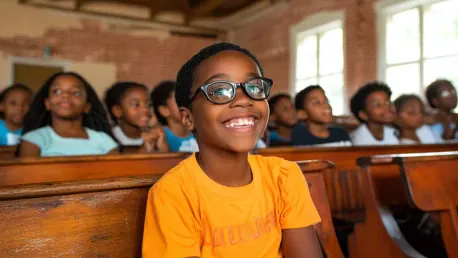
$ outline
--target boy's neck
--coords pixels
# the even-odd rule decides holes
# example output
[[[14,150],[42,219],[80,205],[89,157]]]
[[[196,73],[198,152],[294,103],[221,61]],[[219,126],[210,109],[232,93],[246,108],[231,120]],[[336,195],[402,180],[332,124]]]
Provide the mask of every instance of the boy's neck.
[[[230,187],[240,187],[248,184],[253,180],[253,176],[251,170],[248,160],[248,153],[235,153],[211,146],[203,144],[204,145],[199,144],[200,152],[196,154],[196,158],[199,165],[206,175],[219,184]],[[224,163],[224,167],[220,165]]]
[[[190,132],[181,122],[173,120],[174,119],[168,119],[167,122],[167,126],[174,135],[180,137],[186,137],[190,135],[191,134]]]
[[[308,121],[306,124],[306,126],[310,133],[314,136],[320,138],[328,138],[330,134],[329,129],[329,125],[328,124],[318,123],[312,121]]]
[[[125,135],[130,138],[134,139],[141,138],[141,133],[142,133],[141,129],[128,123],[123,121],[124,120],[120,120],[119,125],[119,126]]]
[[[416,133],[416,129],[408,129],[404,128],[400,130],[400,139],[408,139],[413,140],[419,142],[419,139]]]
[[[374,138],[380,141],[384,139],[384,129],[385,125],[384,124],[374,123],[369,122],[366,124],[370,132]]]
[[[18,125],[10,121],[6,120],[5,121],[5,125],[9,131],[13,132],[18,130],[22,128],[22,125]]]
[[[276,127],[276,130],[279,136],[283,139],[291,139],[292,131],[292,127],[282,126],[281,125]]]

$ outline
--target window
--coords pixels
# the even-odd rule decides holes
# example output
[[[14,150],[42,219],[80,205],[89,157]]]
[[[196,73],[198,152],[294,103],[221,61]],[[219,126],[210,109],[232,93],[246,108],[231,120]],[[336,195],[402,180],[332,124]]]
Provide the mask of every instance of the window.
[[[332,107],[334,115],[342,115],[345,111],[344,79],[343,30],[340,14],[322,15],[321,17],[335,18],[334,20],[322,23],[318,25],[314,22],[315,26],[296,25],[293,29],[292,46],[293,51],[292,62],[293,71],[292,80],[292,92],[296,93],[309,85],[318,84],[324,89]]]
[[[382,8],[383,17],[380,26],[382,46],[380,58],[381,62],[380,66],[379,77],[387,82],[393,91],[393,99],[404,93],[414,93],[424,97],[424,89],[433,81],[440,78],[448,79],[458,86],[458,0],[437,1],[428,1],[422,0],[423,5],[417,0],[408,2],[404,1],[400,4]]]

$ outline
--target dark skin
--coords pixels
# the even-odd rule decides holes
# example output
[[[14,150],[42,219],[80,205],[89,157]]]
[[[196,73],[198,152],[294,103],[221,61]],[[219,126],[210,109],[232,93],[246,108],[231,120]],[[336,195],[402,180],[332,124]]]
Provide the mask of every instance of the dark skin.
[[[297,115],[292,102],[290,98],[284,97],[277,102],[272,111],[270,116],[270,120],[275,123],[275,129],[279,135],[283,139],[290,139],[292,132],[292,127],[296,124],[298,120]]]
[[[304,114],[307,121],[307,127],[311,134],[319,138],[329,138],[330,134],[328,126],[332,123],[333,120],[332,109],[326,96],[324,91],[320,89],[316,89],[309,92],[305,98]]]
[[[113,106],[111,111],[118,121],[119,126],[126,135],[131,138],[143,138],[144,144],[139,148],[139,152],[151,152],[157,149],[158,151],[165,152],[169,150],[168,146],[166,142],[163,128],[159,127],[156,119],[151,112],[150,103],[147,92],[144,88],[140,87],[130,89],[126,92],[120,102],[120,105]]]
[[[67,75],[63,75],[55,79],[49,90],[49,95],[45,102],[45,107],[51,113],[52,125],[53,130],[61,137],[72,138],[88,139],[88,135],[82,124],[83,114],[89,112],[91,107],[87,100],[87,95],[83,83],[73,76]],[[41,152],[40,148],[35,144],[25,141],[21,141],[20,148],[21,157],[39,157]],[[118,153],[117,149],[115,148],[109,153]]]
[[[14,89],[9,91],[0,104],[0,109],[4,114],[4,119],[6,127],[11,131],[16,131],[22,128],[22,123],[25,115],[28,111],[31,103],[32,98],[31,93],[23,89]]]
[[[359,117],[364,121],[365,121],[369,130],[374,137],[375,138],[380,141],[384,139],[384,126],[392,124],[394,121],[394,108],[390,100],[390,96],[383,91],[375,91],[368,95],[365,101],[365,109],[359,112]]]
[[[243,186],[249,184],[253,179],[248,159],[248,152],[255,146],[256,142],[263,133],[266,127],[269,113],[267,101],[255,101],[247,96],[242,89],[238,88],[234,100],[228,104],[216,105],[207,100],[203,93],[199,93],[192,104],[192,109],[180,108],[180,120],[190,130],[195,130],[195,134],[200,150],[197,160],[202,169],[212,180],[229,187]],[[244,82],[251,78],[261,76],[259,69],[255,63],[247,56],[237,51],[223,51],[207,59],[200,64],[195,71],[192,92],[196,91],[203,84],[216,80],[227,80],[233,82]],[[313,226],[303,228],[282,230],[282,249],[286,258],[323,257]],[[228,128],[224,125],[233,118],[255,117],[255,125],[249,129],[240,129]]]
[[[415,131],[422,126],[424,122],[424,110],[423,105],[420,100],[414,99],[409,99],[401,108],[397,114],[396,123],[400,129],[400,138],[413,140],[417,142],[421,142],[420,141]]]
[[[167,100],[167,104],[159,107],[159,112],[167,121],[167,126],[171,131],[174,135],[178,136],[183,138],[188,136],[191,135],[191,131],[182,124],[180,120],[180,114],[179,109],[176,103],[175,97],[175,93],[173,91],[171,95]]]
[[[457,105],[457,96],[455,88],[450,84],[446,83],[439,86],[437,90],[438,92],[438,97],[432,99],[432,102],[437,109],[438,113],[436,114],[434,119],[435,123],[441,123],[444,128],[443,139],[447,140],[454,139],[457,128],[450,128],[450,123],[455,123],[455,125],[458,125],[458,115],[453,112]]]

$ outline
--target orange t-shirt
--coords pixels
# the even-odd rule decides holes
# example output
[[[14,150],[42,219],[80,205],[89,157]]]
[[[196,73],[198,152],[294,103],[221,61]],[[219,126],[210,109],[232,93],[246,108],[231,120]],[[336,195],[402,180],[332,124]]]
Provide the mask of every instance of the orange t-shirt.
[[[252,258],[263,257],[282,258],[282,252],[280,246],[282,238],[282,229],[299,228],[306,227],[319,222],[320,218],[311,198],[304,176],[296,163],[273,157],[249,156],[249,162],[253,176],[252,182],[246,186],[238,187],[228,187],[218,184],[207,176],[198,164],[194,154],[163,176],[150,190],[147,203],[143,243],[143,258],[162,257],[160,258],[206,257],[248,257]]]

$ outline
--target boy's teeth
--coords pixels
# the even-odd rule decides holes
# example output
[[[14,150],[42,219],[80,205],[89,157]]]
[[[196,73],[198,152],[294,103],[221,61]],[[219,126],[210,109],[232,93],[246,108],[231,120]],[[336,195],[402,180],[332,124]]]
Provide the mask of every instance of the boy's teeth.
[[[230,128],[234,127],[247,126],[254,125],[254,118],[238,118],[240,119],[235,119],[231,120],[226,123],[225,124],[226,127]]]

